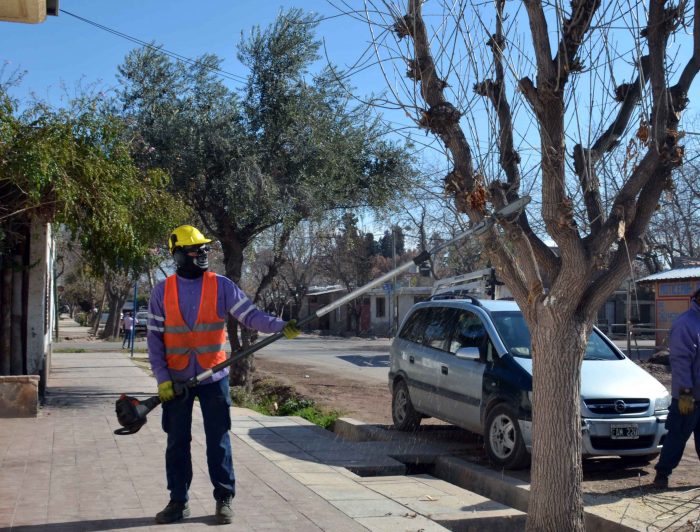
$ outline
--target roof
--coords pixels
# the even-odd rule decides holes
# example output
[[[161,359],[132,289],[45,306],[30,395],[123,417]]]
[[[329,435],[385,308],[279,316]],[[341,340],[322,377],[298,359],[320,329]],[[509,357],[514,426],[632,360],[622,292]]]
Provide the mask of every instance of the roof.
[[[307,293],[308,296],[312,296],[338,292],[342,291],[346,291],[346,289],[340,285],[331,285],[329,286],[314,286],[310,287]]]
[[[639,280],[636,282],[647,282],[671,280],[676,280],[694,278],[700,278],[700,266],[694,267],[678,268],[650,275]]]

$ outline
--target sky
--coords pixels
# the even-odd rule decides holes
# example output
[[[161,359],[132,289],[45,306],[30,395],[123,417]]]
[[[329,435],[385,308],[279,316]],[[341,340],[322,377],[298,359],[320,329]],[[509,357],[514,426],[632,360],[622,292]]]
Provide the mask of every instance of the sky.
[[[22,83],[10,93],[24,102],[32,94],[57,105],[64,96],[77,94],[76,85],[98,83],[101,91],[116,86],[117,67],[138,44],[75,18],[73,14],[145,42],[155,42],[170,52],[193,58],[205,53],[214,53],[224,59],[221,69],[240,79],[248,75],[247,69],[236,58],[236,46],[243,34],[256,25],[264,27],[272,23],[280,10],[298,7],[322,17],[317,33],[325,48],[322,52],[341,69],[354,64],[370,47],[371,36],[367,24],[343,13],[336,7],[346,4],[360,7],[364,4],[358,0],[204,0],[197,2],[190,0],[61,0],[59,17],[48,17],[42,24],[24,24],[0,22],[0,57],[0,82],[16,69],[27,72]],[[386,81],[376,66],[354,74],[350,81],[359,96],[382,92],[387,89]],[[438,173],[449,164],[441,153],[432,149],[441,145],[438,141],[415,128],[410,133],[419,150],[422,143],[433,147],[423,149],[420,154],[432,168],[439,167]],[[466,132],[473,147],[488,153],[493,148],[494,134],[485,121],[473,121]],[[540,144],[535,137],[536,127],[523,128],[525,141],[520,147],[524,168],[528,157],[532,158],[531,168],[538,168]],[[384,111],[384,117],[396,128],[414,125],[401,111]],[[472,79],[463,80],[464,90],[473,98]],[[241,88],[240,81],[223,80],[232,89]],[[691,95],[690,115],[696,115],[697,107]],[[452,73],[451,81],[453,89],[462,84]],[[496,176],[499,169],[487,167],[487,174]],[[521,106],[520,115],[528,119],[530,112]],[[677,64],[684,64],[682,48]],[[444,65],[438,65],[439,71],[451,71]],[[626,75],[617,70],[618,78],[626,80]],[[693,93],[697,92],[699,78],[693,85]],[[326,63],[324,56],[319,62],[319,69]],[[439,17],[431,20],[440,23]]]
[[[38,97],[54,102],[59,101],[63,93],[62,85],[66,85],[69,91],[81,80],[85,83],[100,81],[107,87],[115,86],[117,67],[129,51],[139,46],[135,43],[73,17],[70,13],[146,42],[154,41],[170,51],[191,58],[207,53],[214,53],[225,59],[221,70],[245,77],[248,70],[236,59],[236,46],[243,32],[248,32],[255,24],[264,27],[273,22],[280,9],[298,7],[326,18],[322,21],[317,33],[324,41],[329,57],[340,66],[352,64],[368,46],[369,36],[366,25],[341,14],[325,0],[276,1],[272,0],[209,0],[198,2],[187,0],[123,0],[108,2],[101,0],[60,0],[61,14],[57,17],[49,17],[41,24],[24,24],[0,22],[0,44],[6,74],[17,68],[26,71],[24,83],[12,93],[21,99],[33,91]],[[373,84],[372,90],[381,90],[383,82],[368,72],[357,76],[354,83]],[[232,89],[237,83],[227,81]]]
[[[367,24],[341,13],[326,0],[209,0],[197,2],[190,0],[122,0],[107,2],[103,0],[59,0],[60,16],[50,16],[41,24],[27,24],[0,22],[0,67],[4,64],[0,82],[16,70],[25,72],[22,83],[9,92],[21,102],[28,102],[33,95],[54,105],[60,105],[62,100],[79,93],[79,86],[89,87],[96,82],[98,91],[117,87],[117,68],[123,61],[127,53],[141,45],[77,18],[76,16],[145,42],[154,42],[170,52],[193,59],[205,53],[213,53],[224,59],[220,69],[244,80],[249,70],[236,58],[237,44],[255,25],[265,28],[274,21],[280,10],[298,8],[318,14],[322,19],[316,33],[323,43],[318,68],[324,67],[328,59],[341,69],[351,66],[368,50],[371,36]],[[385,80],[375,71],[368,69],[353,76],[350,82],[362,96],[385,91]],[[401,112],[383,113],[386,119],[408,125],[409,121]],[[371,213],[360,214],[360,225],[374,224]],[[223,79],[230,89],[242,88],[241,82]]]

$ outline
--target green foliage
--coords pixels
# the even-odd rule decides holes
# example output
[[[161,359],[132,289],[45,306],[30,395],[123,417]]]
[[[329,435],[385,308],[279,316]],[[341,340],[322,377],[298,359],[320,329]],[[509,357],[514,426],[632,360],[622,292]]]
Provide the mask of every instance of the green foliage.
[[[38,103],[19,115],[7,95],[0,93],[0,202],[4,207],[0,212],[0,222],[7,235],[5,245],[12,245],[13,229],[31,216],[64,224],[81,243],[83,259],[90,264],[95,274],[99,274],[107,267],[115,270],[140,269],[149,261],[149,250],[183,214],[183,206],[175,197],[165,191],[170,179],[165,172],[155,168],[142,170],[134,164],[122,120],[110,114],[97,98],[77,101],[68,109],[54,110]]]
[[[213,72],[222,61],[214,55],[204,55],[191,65],[177,63],[150,47],[131,52],[119,70],[125,112],[142,147],[138,157],[143,166],[165,168],[173,178],[172,184],[200,216],[208,230],[222,242],[228,265],[243,258],[243,251],[259,233],[277,224],[289,230],[305,219],[321,216],[328,211],[366,206],[380,208],[393,199],[406,187],[411,173],[411,159],[404,148],[382,138],[386,132],[366,106],[352,107],[350,97],[330,69],[311,76],[309,72],[318,55],[319,43],[314,37],[316,20],[298,10],[281,13],[276,22],[266,29],[255,28],[239,45],[238,57],[250,70],[249,80],[240,92],[231,92]]]
[[[254,382],[253,392],[247,394],[244,387],[235,386],[231,388],[231,397],[234,405],[245,407],[268,416],[298,416],[324,428],[330,428],[340,414],[334,411],[328,412],[318,408],[313,400],[298,395],[291,387],[280,384],[272,380],[262,379]]]

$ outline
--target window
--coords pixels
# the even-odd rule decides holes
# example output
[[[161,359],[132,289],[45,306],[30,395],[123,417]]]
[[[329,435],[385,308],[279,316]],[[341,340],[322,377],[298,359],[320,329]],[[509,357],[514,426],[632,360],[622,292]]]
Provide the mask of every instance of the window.
[[[386,315],[386,308],[385,310],[386,303],[386,299],[383,297],[377,297],[376,300],[376,317],[378,318],[385,317]]]
[[[423,323],[427,318],[430,308],[422,308],[424,309],[419,309],[412,313],[407,320],[399,333],[399,337],[403,339],[417,343],[422,343],[423,333],[424,327]]]
[[[531,354],[531,341],[529,332],[522,313],[518,312],[498,312],[493,314],[493,322],[504,344],[514,356],[530,358]]]
[[[458,318],[456,327],[449,346],[449,351],[455,353],[459,348],[466,347],[475,347],[480,348],[483,346],[486,334],[484,326],[480,318],[471,312],[465,311],[461,311]]]
[[[456,318],[456,309],[444,307],[421,308],[411,314],[399,334],[401,338],[436,349],[447,350],[446,345]]]
[[[431,309],[425,324],[425,330],[423,338],[423,345],[436,349],[447,350],[446,344],[450,336],[451,330],[455,320],[456,309],[441,307],[435,307]]]

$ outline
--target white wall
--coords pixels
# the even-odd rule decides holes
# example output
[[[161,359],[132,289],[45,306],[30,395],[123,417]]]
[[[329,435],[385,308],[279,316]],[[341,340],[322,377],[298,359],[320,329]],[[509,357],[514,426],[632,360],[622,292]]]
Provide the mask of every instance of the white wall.
[[[53,270],[55,254],[54,244],[50,225],[34,219],[30,228],[29,273],[27,308],[27,335],[26,339],[27,359],[27,371],[28,375],[47,374],[49,361],[46,356],[50,351],[53,327],[55,323],[55,319],[53,291]]]

